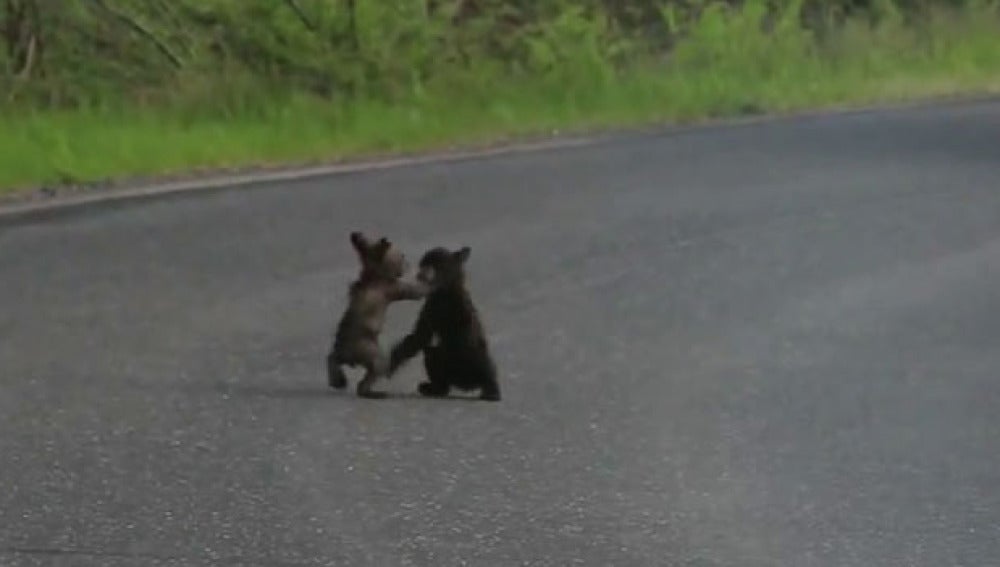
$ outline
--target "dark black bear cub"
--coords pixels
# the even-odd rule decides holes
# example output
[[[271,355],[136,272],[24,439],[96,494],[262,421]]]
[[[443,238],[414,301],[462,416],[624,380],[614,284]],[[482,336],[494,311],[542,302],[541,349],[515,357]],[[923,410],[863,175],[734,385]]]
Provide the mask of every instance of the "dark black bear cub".
[[[490,353],[482,324],[465,284],[464,266],[470,255],[470,249],[466,246],[455,252],[440,247],[429,250],[419,262],[418,279],[430,289],[412,332],[396,344],[391,351],[389,372],[390,376],[408,360],[422,351],[428,380],[419,385],[420,394],[431,397],[445,397],[451,388],[466,391],[480,389],[480,399],[498,402],[501,398],[496,369]]]

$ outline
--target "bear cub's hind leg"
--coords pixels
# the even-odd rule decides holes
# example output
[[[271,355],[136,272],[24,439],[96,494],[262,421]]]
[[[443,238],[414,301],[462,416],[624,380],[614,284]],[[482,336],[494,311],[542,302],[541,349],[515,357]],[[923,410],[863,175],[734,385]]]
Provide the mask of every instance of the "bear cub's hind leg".
[[[418,385],[418,392],[422,395],[428,397],[443,397],[447,396],[450,390],[449,367],[447,357],[440,347],[429,346],[424,349],[423,353],[425,370],[427,375],[428,381],[423,382]]]

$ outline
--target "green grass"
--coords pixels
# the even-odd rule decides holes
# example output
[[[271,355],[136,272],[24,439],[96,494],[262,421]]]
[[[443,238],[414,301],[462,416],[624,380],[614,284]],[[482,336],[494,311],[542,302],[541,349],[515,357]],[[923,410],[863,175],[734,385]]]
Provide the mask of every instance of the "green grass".
[[[0,191],[135,176],[185,172],[197,169],[307,162],[493,140],[513,135],[690,120],[744,114],[918,99],[942,95],[1000,93],[1000,20],[995,9],[984,6],[960,14],[939,12],[913,28],[891,20],[875,27],[853,23],[840,27],[821,43],[792,20],[782,21],[768,34],[761,32],[753,2],[740,13],[711,12],[703,16],[666,60],[636,62],[612,76],[598,59],[553,67],[549,72],[523,72],[515,78],[470,75],[432,85],[393,104],[382,102],[334,103],[291,92],[257,99],[254,104],[222,104],[222,110],[200,111],[192,102],[141,107],[110,107],[70,110],[7,110],[0,118]]]

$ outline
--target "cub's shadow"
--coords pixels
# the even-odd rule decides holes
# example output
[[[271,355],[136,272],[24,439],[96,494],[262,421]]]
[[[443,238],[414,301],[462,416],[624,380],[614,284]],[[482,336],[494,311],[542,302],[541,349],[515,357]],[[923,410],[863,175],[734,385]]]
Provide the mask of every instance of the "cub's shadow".
[[[415,391],[403,392],[386,391],[386,397],[372,400],[359,397],[355,394],[353,387],[349,387],[342,390],[335,390],[322,383],[314,385],[227,384],[217,383],[213,385],[213,392],[225,397],[249,399],[319,401],[332,399],[353,400],[364,402],[422,400],[443,402],[456,401],[476,402],[481,401],[477,395],[452,394],[446,397],[435,398],[423,396]]]

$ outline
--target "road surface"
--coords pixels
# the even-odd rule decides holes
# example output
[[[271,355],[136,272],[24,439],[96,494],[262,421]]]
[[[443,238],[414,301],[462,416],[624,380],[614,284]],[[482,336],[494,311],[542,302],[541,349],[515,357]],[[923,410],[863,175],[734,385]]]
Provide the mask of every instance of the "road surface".
[[[0,561],[1,565],[508,566],[987,566],[1000,562],[1000,103],[982,103],[786,120],[619,138],[586,147],[417,166],[101,207],[74,215],[0,227]],[[419,360],[386,386],[394,397],[376,402],[326,390],[322,360],[355,265],[347,236],[354,228],[388,234],[414,258],[431,245],[471,246],[470,285],[485,317],[506,396],[501,403],[418,399]],[[417,304],[394,306],[385,340],[397,339],[412,322]]]

